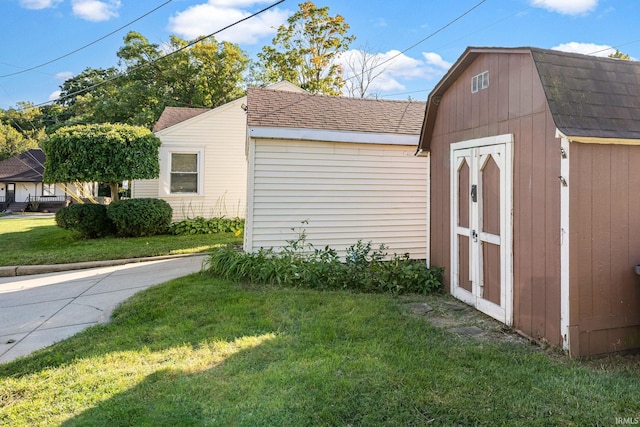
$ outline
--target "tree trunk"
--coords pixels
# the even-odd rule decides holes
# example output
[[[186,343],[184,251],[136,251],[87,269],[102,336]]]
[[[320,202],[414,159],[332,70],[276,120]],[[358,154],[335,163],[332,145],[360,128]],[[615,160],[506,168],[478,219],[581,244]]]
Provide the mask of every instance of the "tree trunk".
[[[108,184],[110,188],[112,201],[116,201],[119,200],[119,184],[116,182],[111,182]]]

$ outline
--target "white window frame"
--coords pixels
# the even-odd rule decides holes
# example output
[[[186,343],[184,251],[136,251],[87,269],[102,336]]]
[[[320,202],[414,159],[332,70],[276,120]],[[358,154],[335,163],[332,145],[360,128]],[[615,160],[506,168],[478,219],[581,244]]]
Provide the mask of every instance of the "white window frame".
[[[175,197],[195,197],[204,195],[204,160],[205,152],[204,147],[198,146],[162,146],[160,152],[161,168],[159,180],[160,185],[159,192],[160,196]],[[171,192],[171,170],[172,154],[195,154],[197,157],[197,192]]]
[[[471,88],[471,93],[475,93],[481,90],[488,88],[489,84],[489,71],[485,71],[472,77]]]
[[[44,197],[56,196],[56,184],[52,184],[42,183],[42,190],[41,195]]]

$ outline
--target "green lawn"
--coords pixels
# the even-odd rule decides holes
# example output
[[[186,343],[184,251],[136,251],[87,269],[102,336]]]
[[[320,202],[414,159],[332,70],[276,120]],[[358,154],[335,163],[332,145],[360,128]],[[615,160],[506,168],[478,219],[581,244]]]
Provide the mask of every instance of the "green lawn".
[[[242,237],[235,236],[231,233],[220,235],[173,236],[169,235],[135,238],[76,239],[72,232],[57,227],[53,218],[0,218],[0,237],[4,250],[0,252],[0,266],[21,265],[53,264],[112,259],[135,258],[160,255],[181,254],[207,251],[216,245],[227,243],[241,243]]]
[[[616,425],[616,417],[640,417],[640,371],[573,362],[556,354],[548,354],[531,345],[463,339],[430,325],[424,318],[409,315],[403,304],[408,300],[381,295],[266,288],[242,285],[196,273],[149,289],[133,297],[116,311],[110,324],[94,327],[56,345],[0,367],[0,425],[174,426],[197,425],[234,426],[439,426],[498,425],[549,426]],[[432,301],[448,297],[435,295],[426,297],[410,297],[409,301]]]

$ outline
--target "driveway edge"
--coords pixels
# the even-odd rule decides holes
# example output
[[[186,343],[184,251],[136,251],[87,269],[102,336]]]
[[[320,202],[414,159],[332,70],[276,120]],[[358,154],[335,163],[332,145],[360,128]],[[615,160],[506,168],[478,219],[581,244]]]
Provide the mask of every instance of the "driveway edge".
[[[132,258],[115,260],[93,261],[75,263],[61,264],[39,265],[11,266],[0,267],[0,277],[9,277],[30,275],[50,273],[101,267],[113,266],[157,260],[172,259],[184,257],[198,256],[207,255],[207,253],[196,253],[192,254],[188,254],[168,255],[152,257]]]

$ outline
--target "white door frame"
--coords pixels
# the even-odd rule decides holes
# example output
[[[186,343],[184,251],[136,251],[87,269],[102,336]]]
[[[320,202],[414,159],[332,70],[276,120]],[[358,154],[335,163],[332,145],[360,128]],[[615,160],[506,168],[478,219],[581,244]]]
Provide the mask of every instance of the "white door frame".
[[[451,294],[481,311],[508,325],[513,324],[513,177],[513,134],[505,134],[497,136],[461,141],[450,145],[450,160],[451,238]],[[468,236],[471,243],[473,231],[480,230],[482,212],[470,202],[469,228],[458,227],[458,171],[461,161],[457,161],[463,156],[469,161],[470,171],[470,185],[478,185],[479,193],[483,187],[478,183],[479,172],[489,157],[494,155],[498,156],[500,169],[500,205],[501,215],[499,236],[488,233],[476,233],[477,244],[470,244],[470,258],[469,267],[472,285],[472,293],[459,286],[459,235]],[[501,302],[500,306],[482,298],[482,285],[483,277],[481,257],[482,241],[500,245]]]

